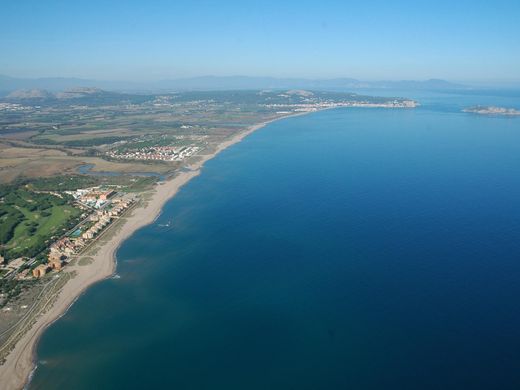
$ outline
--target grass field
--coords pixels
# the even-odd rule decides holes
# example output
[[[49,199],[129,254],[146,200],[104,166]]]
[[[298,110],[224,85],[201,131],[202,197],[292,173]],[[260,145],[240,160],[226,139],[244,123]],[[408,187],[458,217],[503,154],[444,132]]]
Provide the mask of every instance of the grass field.
[[[40,148],[34,147],[30,148],[14,147],[0,143],[0,183],[8,183],[21,178],[33,179],[35,178],[56,176],[62,174],[72,174],[76,173],[78,167],[84,164],[91,164],[95,165],[92,171],[108,171],[121,173],[136,172],[148,172],[165,173],[171,171],[176,168],[178,164],[174,163],[168,164],[156,164],[141,162],[128,162],[124,161],[118,162],[108,161],[98,157],[90,157],[79,155],[72,155],[61,150]]]
[[[80,214],[80,210],[69,205],[55,206],[45,210],[51,214],[46,216],[39,212],[31,212],[26,209],[21,209],[26,219],[15,228],[13,238],[7,243],[7,247],[12,249],[17,252],[23,252],[37,245],[39,241],[44,240],[49,237],[62,233],[66,228],[67,223],[71,218],[76,217]]]
[[[58,237],[71,227],[81,213],[81,210],[71,205],[69,200],[45,193],[36,193],[23,188],[13,189],[3,189],[0,206],[0,240],[7,258],[13,258],[21,256],[33,257],[46,248],[49,240]]]
[[[20,177],[35,177],[50,176],[66,172],[72,172],[77,166],[81,164],[81,159],[74,157],[69,157],[64,151],[52,149],[15,147],[5,144],[0,143],[0,183],[6,183]]]

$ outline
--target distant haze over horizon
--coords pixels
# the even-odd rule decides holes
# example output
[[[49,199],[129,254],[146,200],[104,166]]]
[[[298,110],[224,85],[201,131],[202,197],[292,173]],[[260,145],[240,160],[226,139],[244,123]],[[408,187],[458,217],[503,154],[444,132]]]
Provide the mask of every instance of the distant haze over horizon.
[[[350,78],[321,79],[287,78],[236,76],[223,77],[209,76],[175,79],[167,79],[144,82],[133,81],[101,80],[59,77],[55,78],[15,78],[0,74],[0,91],[9,92],[20,90],[40,90],[59,91],[77,87],[96,88],[118,91],[143,91],[147,90],[164,91],[201,90],[279,89],[341,90],[374,89],[411,89],[440,90],[471,89],[471,86],[438,79],[420,80],[405,80],[393,81],[389,80],[373,81],[367,81]]]
[[[384,84],[383,88],[387,88],[391,84],[411,83],[424,84],[442,82],[456,87],[475,88],[481,87],[486,88],[520,88],[520,79],[450,79],[433,77],[421,78],[358,78],[346,76],[342,77],[288,77],[266,76],[236,75],[216,75],[212,74],[188,77],[157,77],[148,79],[132,78],[96,78],[77,76],[47,75],[38,75],[26,77],[19,77],[0,73],[0,91],[5,90],[6,81],[25,84],[19,88],[25,89],[29,88],[60,89],[59,83],[65,83],[63,88],[92,86],[93,87],[114,86],[118,89],[147,88],[154,88],[162,83],[179,83],[196,82],[212,80],[228,81],[249,80],[255,83],[272,80],[286,83],[290,81],[314,83],[331,84],[339,80],[357,84],[354,88],[375,88]],[[38,86],[38,83],[57,82],[59,86]],[[292,87],[298,88],[303,86],[293,85]],[[260,88],[268,88],[271,86],[261,86]]]
[[[174,1],[158,0],[151,3],[130,0],[105,2],[100,0],[65,2],[28,0],[21,2],[3,2],[0,18],[0,73],[20,78],[54,75],[100,80],[130,80],[148,82],[155,80],[193,78],[202,75],[260,75],[279,78],[332,79],[346,76],[362,80],[424,80],[436,78],[463,83],[520,83],[520,2],[511,0],[481,1],[472,0],[424,2],[404,0],[391,2],[379,0],[369,2],[321,1],[250,2],[246,1]]]
[[[151,83],[156,83],[164,81],[194,80],[209,79],[227,79],[276,80],[296,80],[319,81],[342,80],[352,80],[358,82],[374,83],[387,82],[400,82],[404,81],[415,82],[425,82],[433,80],[439,80],[455,84],[476,86],[480,85],[491,86],[496,86],[512,84],[515,85],[520,85],[520,77],[515,79],[500,78],[488,79],[455,79],[432,76],[420,78],[407,77],[399,78],[392,77],[370,78],[356,77],[348,74],[328,77],[315,77],[305,76],[299,77],[293,76],[273,75],[237,74],[215,74],[211,73],[189,76],[163,76],[130,78],[128,77],[90,77],[78,74],[68,75],[51,73],[49,74],[33,74],[25,76],[19,76],[15,74],[5,72],[5,73],[0,72],[0,81],[6,79],[33,80],[57,80],[61,79],[66,80],[95,80],[101,82],[130,83],[146,84]]]

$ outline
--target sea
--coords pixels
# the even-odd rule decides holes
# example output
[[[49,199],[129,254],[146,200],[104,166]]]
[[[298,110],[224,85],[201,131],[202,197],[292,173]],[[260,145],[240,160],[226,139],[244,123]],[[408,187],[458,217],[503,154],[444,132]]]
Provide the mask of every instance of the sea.
[[[217,156],[167,204],[157,222],[136,232],[118,251],[117,277],[98,283],[81,296],[68,312],[45,331],[36,351],[37,367],[28,389],[262,389],[520,389],[520,117],[485,116],[461,112],[463,108],[478,104],[520,108],[520,91],[428,92],[373,90],[369,94],[412,97],[422,103],[417,109],[383,109],[341,108],[273,122]]]

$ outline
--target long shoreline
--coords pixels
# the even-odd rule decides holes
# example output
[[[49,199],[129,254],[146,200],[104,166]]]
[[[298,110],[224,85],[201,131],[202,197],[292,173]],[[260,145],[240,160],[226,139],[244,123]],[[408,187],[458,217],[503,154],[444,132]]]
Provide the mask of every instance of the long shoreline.
[[[142,207],[134,209],[126,221],[107,243],[100,246],[91,263],[85,266],[77,265],[67,267],[67,272],[76,272],[75,276],[66,283],[57,295],[56,301],[46,312],[39,316],[31,327],[18,341],[0,368],[0,376],[3,390],[23,389],[28,383],[35,368],[36,349],[39,339],[47,327],[60,318],[90,286],[113,275],[117,266],[116,253],[121,244],[139,229],[154,222],[160,214],[166,202],[175,196],[182,187],[195,177],[199,175],[204,164],[229,147],[237,143],[255,131],[275,121],[295,116],[303,115],[310,112],[303,112],[279,117],[252,126],[234,136],[230,139],[219,144],[211,154],[205,155],[198,161],[190,166],[190,170],[181,172],[171,179],[157,185],[151,199]]]

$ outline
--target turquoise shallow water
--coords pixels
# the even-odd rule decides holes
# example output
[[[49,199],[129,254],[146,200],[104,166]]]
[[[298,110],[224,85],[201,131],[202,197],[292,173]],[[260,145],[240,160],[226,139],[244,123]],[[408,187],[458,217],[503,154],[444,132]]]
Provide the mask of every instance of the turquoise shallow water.
[[[425,97],[425,105],[417,110],[338,109],[272,123],[207,163],[202,175],[193,180],[167,205],[157,223],[138,231],[118,252],[118,278],[93,286],[63,317],[46,331],[38,348],[38,368],[29,389],[339,389],[516,389],[520,387],[520,282],[520,119],[475,116],[456,112],[475,96]],[[518,105],[518,97],[508,95],[499,99]]]

